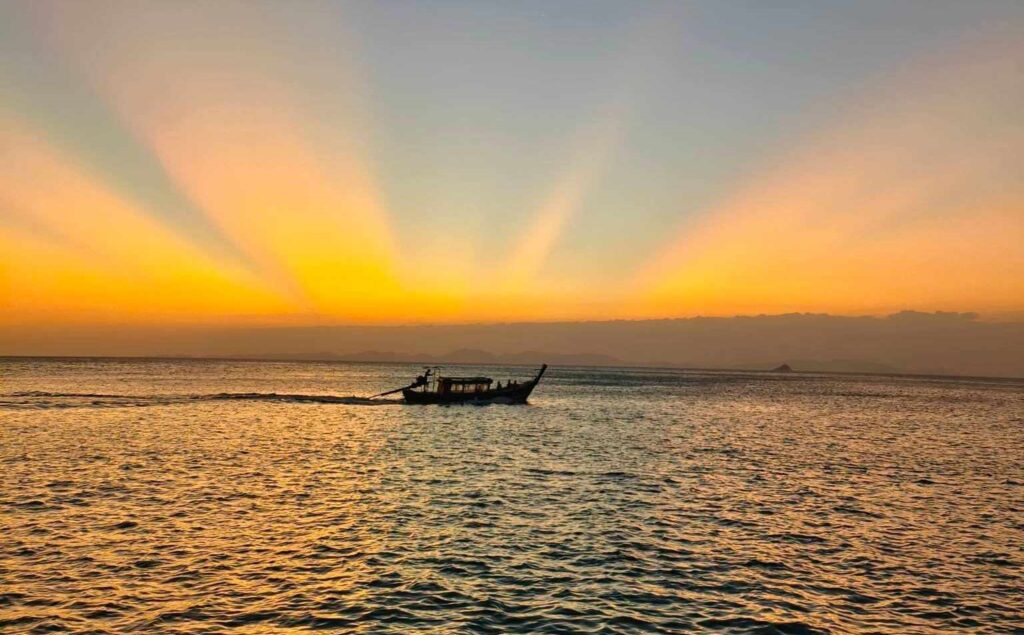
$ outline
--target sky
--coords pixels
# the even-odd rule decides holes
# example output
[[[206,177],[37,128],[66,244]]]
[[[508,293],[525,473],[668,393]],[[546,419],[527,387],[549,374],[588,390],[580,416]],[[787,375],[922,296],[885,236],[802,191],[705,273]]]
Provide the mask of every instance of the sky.
[[[984,320],[1024,314],[1024,2],[1010,1],[711,2],[316,2],[65,2],[5,0],[0,9],[0,325],[46,328],[92,325],[240,325],[397,324],[626,319],[804,312],[867,316],[909,310],[978,312]]]

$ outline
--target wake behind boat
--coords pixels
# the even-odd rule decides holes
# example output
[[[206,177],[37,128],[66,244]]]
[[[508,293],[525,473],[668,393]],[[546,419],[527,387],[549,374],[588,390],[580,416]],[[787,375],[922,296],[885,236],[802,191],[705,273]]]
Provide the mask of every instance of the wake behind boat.
[[[506,404],[526,404],[529,396],[541,379],[548,367],[544,363],[533,378],[522,382],[511,380],[504,386],[499,380],[496,384],[491,378],[482,376],[468,377],[452,377],[440,375],[439,367],[426,368],[424,373],[408,386],[378,394],[374,398],[401,392],[407,404],[495,403]]]

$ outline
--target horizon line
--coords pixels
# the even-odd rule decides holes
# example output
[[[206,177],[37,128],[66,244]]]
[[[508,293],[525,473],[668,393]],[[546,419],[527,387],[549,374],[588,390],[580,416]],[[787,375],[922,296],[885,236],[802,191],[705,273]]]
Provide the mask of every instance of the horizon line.
[[[795,374],[805,376],[828,375],[919,378],[924,379],[941,379],[980,380],[1004,382],[1024,382],[1024,376],[974,375],[962,375],[946,373],[879,372],[861,371],[799,370],[779,371],[772,369],[712,367],[634,363],[629,363],[624,360],[617,360],[620,364],[548,364],[549,369],[565,368],[580,369],[593,368],[616,369],[640,369],[705,372],[775,374],[786,376]],[[346,359],[341,355],[332,359],[284,355],[276,358],[257,355],[250,357],[227,356],[183,355],[12,355],[0,353],[0,360],[122,360],[145,361],[191,361],[210,362],[221,361],[251,363],[283,363],[296,362],[325,364],[414,365],[439,361],[426,359],[402,361],[385,361]],[[533,367],[538,364],[518,362],[465,362],[447,361],[443,364],[454,366],[500,366]]]

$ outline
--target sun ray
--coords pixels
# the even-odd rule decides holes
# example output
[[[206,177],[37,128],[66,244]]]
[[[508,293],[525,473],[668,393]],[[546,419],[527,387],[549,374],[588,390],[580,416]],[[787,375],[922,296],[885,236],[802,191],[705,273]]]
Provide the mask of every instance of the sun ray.
[[[657,72],[663,70],[664,50],[679,38],[676,25],[682,17],[677,7],[666,5],[658,8],[649,8],[628,24],[625,30],[617,67],[610,70],[609,97],[576,132],[573,138],[566,169],[559,177],[516,241],[503,271],[507,271],[506,287],[512,294],[535,290],[536,277],[586,203],[587,194],[591,194],[611,165],[616,152],[625,140],[632,114]]]
[[[1024,61],[1024,48],[1014,41],[971,44],[957,55],[916,66],[865,93],[835,126],[805,141],[799,149],[719,207],[683,227],[678,236],[644,267],[637,281],[642,315],[826,310],[857,313],[913,308],[1006,310],[1024,298],[1024,264],[1010,245],[1024,241],[1024,188],[1013,177],[1024,137],[1018,128],[1006,125],[1024,100],[1018,69]]]
[[[7,209],[18,209],[39,231],[26,231],[7,224],[1,225],[4,322],[97,321],[123,322],[247,314],[279,314],[295,310],[240,266],[231,267],[211,258],[82,171],[13,120],[4,118],[0,127],[0,155],[6,167],[4,180],[0,180],[0,199]]]
[[[3,108],[17,117],[74,161],[168,226],[173,231],[201,247],[213,257],[250,267],[254,264],[181,192],[173,185],[159,163],[74,66],[74,56],[64,55],[57,45],[59,38],[47,25],[46,10],[59,11],[70,8],[59,4],[27,3],[0,8],[0,38],[4,43],[0,63],[0,84],[4,85]]]
[[[571,165],[529,222],[514,248],[505,268],[512,291],[521,291],[528,288],[554,248],[573,217],[578,214],[587,192],[607,167],[614,149],[623,136],[625,124],[625,110],[619,102],[602,112],[578,134]]]
[[[215,8],[216,18],[198,25],[186,5],[147,6],[146,11],[120,11],[103,22],[87,20],[89,12],[59,11],[50,16],[54,31],[67,36],[61,43],[134,130],[149,145],[175,183],[259,263],[269,279],[311,314],[358,320],[374,319],[399,303],[400,288],[393,268],[394,250],[389,223],[355,134],[335,133],[328,147],[312,136],[305,105],[315,101],[292,72],[302,69],[285,31],[259,11],[244,11],[245,6],[227,3]],[[188,31],[191,48],[179,51],[173,40]],[[332,123],[342,129],[353,124],[342,111]],[[342,93],[349,89],[342,74],[331,88]],[[106,43],[101,48],[87,46],[97,41]]]

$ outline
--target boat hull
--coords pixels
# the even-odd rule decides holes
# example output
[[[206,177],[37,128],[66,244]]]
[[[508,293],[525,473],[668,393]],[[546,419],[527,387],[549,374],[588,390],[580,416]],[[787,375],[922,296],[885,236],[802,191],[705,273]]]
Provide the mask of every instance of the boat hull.
[[[407,404],[423,405],[428,404],[457,404],[461,403],[476,404],[526,404],[529,396],[538,382],[534,380],[513,387],[469,393],[448,393],[444,394],[435,392],[417,391],[408,387],[402,391]]]

